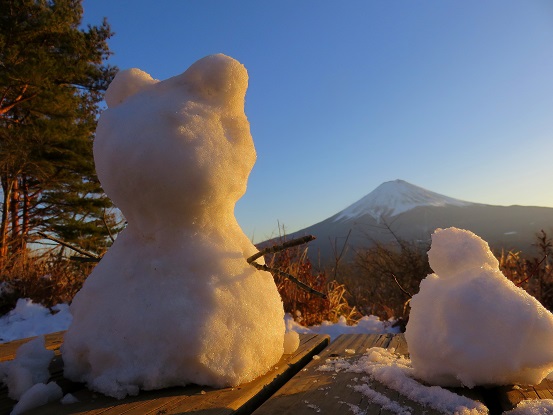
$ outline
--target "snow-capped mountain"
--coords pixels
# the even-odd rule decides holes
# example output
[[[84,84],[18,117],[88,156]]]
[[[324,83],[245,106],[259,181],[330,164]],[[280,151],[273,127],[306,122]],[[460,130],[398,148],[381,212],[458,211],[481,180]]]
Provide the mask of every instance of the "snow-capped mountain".
[[[417,207],[424,206],[436,206],[441,207],[449,205],[454,206],[466,206],[474,204],[438,194],[420,187],[399,179],[393,181],[385,182],[361,199],[340,212],[335,216],[334,220],[339,221],[345,219],[352,219],[366,215],[370,215],[379,222],[381,218],[388,217],[393,217]]]
[[[310,234],[318,238],[309,244],[309,255],[314,263],[324,264],[335,260],[336,255],[344,250],[351,259],[358,250],[376,243],[397,244],[397,238],[407,241],[413,241],[423,244],[429,244],[431,235],[436,228],[458,227],[472,231],[487,241],[494,250],[499,252],[513,250],[534,255],[535,235],[543,229],[551,236],[553,232],[553,208],[524,206],[496,206],[469,202],[456,199],[433,192],[401,180],[396,180],[384,183],[358,201],[325,220],[288,235],[288,239]]]

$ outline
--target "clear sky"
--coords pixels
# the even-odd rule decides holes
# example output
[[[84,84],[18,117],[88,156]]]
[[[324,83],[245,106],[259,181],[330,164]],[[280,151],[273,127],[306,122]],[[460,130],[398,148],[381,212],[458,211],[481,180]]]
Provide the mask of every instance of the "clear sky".
[[[245,64],[251,77],[245,105],[258,155],[245,196],[237,204],[236,215],[246,234],[257,242],[277,234],[277,220],[291,232],[324,220],[369,193],[384,181],[400,179],[442,194],[467,201],[491,204],[553,206],[553,3],[549,0],[332,0],[164,0],[154,1],[84,0],[84,23],[98,24],[106,16],[115,34],[109,43],[114,54],[109,62],[122,69],[137,67],[162,80],[185,71],[192,62],[212,53],[225,53]]]

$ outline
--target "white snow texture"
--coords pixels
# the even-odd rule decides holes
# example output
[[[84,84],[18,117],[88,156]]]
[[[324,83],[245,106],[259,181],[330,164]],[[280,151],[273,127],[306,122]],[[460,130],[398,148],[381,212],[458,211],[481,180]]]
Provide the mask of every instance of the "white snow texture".
[[[17,350],[15,360],[0,363],[0,383],[4,383],[8,388],[8,395],[11,399],[18,400],[34,385],[47,382],[50,376],[49,369],[49,365],[54,356],[54,352],[45,348],[45,340],[43,335],[22,345]]]
[[[19,401],[14,407],[10,415],[18,415],[33,409],[44,405],[49,402],[56,401],[62,398],[63,394],[62,389],[54,382],[46,383],[39,383],[34,385],[23,394]]]
[[[432,245],[428,254],[430,265],[434,272],[421,282],[420,290],[411,300],[411,311],[405,334],[415,374],[419,378],[429,383],[444,386],[463,386],[515,384],[538,384],[553,368],[553,315],[533,297],[507,279],[499,269],[498,262],[491,252],[487,243],[470,231],[453,228],[436,230],[432,237]]]
[[[29,299],[21,298],[17,300],[16,307],[8,313],[0,318],[0,342],[6,342],[22,338],[26,338],[59,331],[66,330],[70,323],[72,318],[67,304],[59,304],[52,307],[52,312],[47,308]]]
[[[518,404],[516,408],[506,412],[502,415],[549,415],[553,414],[553,399],[541,399],[539,400],[523,400]]]
[[[472,203],[445,196],[439,194],[411,184],[402,180],[394,180],[382,184],[370,193],[364,197],[337,214],[335,221],[357,218],[368,214],[378,221],[385,217],[393,217],[420,206],[463,206],[474,205]]]
[[[288,331],[296,332],[302,334],[328,334],[332,341],[342,334],[363,334],[386,333],[399,333],[401,328],[392,326],[393,321],[382,321],[376,316],[372,315],[368,316],[364,316],[354,324],[348,325],[345,317],[340,316],[337,322],[324,321],[319,325],[307,327],[297,323],[290,314],[286,314],[285,318],[286,326]]]
[[[410,406],[401,404],[397,401],[390,399],[395,395],[386,396],[373,389],[372,384],[374,380],[412,401],[434,409],[445,414],[460,415],[485,415],[489,412],[483,404],[437,386],[428,386],[418,382],[413,377],[414,373],[411,360],[402,356],[396,355],[393,351],[378,347],[371,347],[359,358],[330,358],[320,365],[316,370],[338,372],[343,371],[369,375],[368,377],[356,378],[352,379],[356,384],[352,386],[354,390],[364,395],[371,402],[376,404],[386,411],[400,415],[410,415],[415,412]],[[354,413],[359,413],[359,408],[352,408]]]
[[[181,75],[159,82],[137,69],[119,72],[105,96],[109,107],[100,117],[94,145],[96,167],[102,186],[127,219],[128,225],[89,277],[71,305],[73,321],[66,334],[62,350],[66,377],[87,383],[90,388],[118,398],[138,393],[139,389],[155,389],[192,383],[217,387],[234,386],[251,380],[263,374],[278,362],[283,353],[285,329],[283,306],[271,274],[254,269],[245,259],[257,252],[234,218],[234,205],[246,190],[248,176],[255,162],[256,154],[244,108],[248,77],[246,69],[237,61],[224,55],[212,55],[198,61]]]

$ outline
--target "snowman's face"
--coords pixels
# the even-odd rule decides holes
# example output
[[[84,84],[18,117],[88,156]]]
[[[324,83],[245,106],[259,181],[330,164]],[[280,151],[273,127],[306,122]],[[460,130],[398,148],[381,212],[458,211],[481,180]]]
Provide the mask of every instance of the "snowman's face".
[[[128,218],[140,210],[149,211],[165,207],[167,216],[193,214],[207,206],[218,205],[232,205],[245,193],[248,176],[256,158],[248,121],[243,111],[244,88],[236,88],[231,74],[219,71],[220,76],[231,76],[226,81],[235,90],[219,92],[226,84],[213,86],[214,80],[197,79],[203,75],[197,68],[192,67],[182,75],[159,83],[148,81],[148,85],[103,113],[99,122],[95,144],[95,158],[98,174],[105,191]],[[216,60],[213,65],[229,65],[228,61]]]

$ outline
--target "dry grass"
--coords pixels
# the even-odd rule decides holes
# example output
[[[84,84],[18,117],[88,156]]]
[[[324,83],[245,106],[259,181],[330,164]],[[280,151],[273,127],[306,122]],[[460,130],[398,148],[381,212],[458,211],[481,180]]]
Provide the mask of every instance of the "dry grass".
[[[407,319],[409,311],[408,303],[411,295],[417,292],[421,280],[431,272],[426,254],[428,247],[401,241],[401,244],[376,244],[369,248],[357,251],[355,259],[351,262],[340,266],[337,279],[347,287],[347,300],[365,315],[376,315],[385,321],[391,318],[400,319]]]
[[[553,242],[547,235],[543,230],[536,235],[536,241],[535,245],[538,249],[538,257],[525,258],[522,252],[502,252],[497,256],[500,264],[500,268],[507,278],[511,280],[514,284],[524,289],[540,301],[548,310],[553,311]]]
[[[51,307],[57,304],[70,302],[81,287],[87,275],[91,272],[93,265],[87,264],[82,264],[52,255],[37,257],[25,255],[9,257],[0,271],[0,283],[2,288],[0,292],[0,315],[12,310],[18,298],[28,298],[47,307]]]
[[[318,324],[324,321],[336,322],[340,316],[345,317],[348,322],[352,323],[361,317],[356,308],[348,305],[346,287],[334,280],[328,282],[325,272],[315,272],[307,255],[307,248],[295,247],[275,254],[266,255],[265,259],[268,266],[292,275],[302,282],[316,290],[327,295],[327,299],[323,299],[302,289],[288,279],[278,275],[274,277],[277,288],[282,298],[285,312],[290,313],[298,323],[308,326]]]

